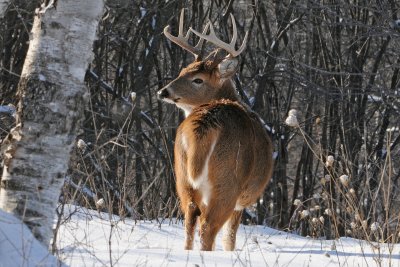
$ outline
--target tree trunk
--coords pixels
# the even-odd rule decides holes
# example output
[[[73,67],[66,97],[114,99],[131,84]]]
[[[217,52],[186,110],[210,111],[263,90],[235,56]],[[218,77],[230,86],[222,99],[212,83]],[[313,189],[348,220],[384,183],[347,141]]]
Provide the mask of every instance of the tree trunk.
[[[9,0],[0,0],[0,17],[1,19],[4,15],[7,9]]]
[[[103,0],[59,0],[41,9],[37,9],[31,36],[30,46],[24,64],[18,89],[19,102],[17,114],[17,126],[12,129],[9,137],[4,143],[5,158],[0,193],[0,208],[12,213],[23,220],[30,228],[37,239],[48,246],[52,237],[53,218],[70,156],[70,152],[79,130],[86,99],[86,89],[84,83],[85,70],[92,57],[92,45],[95,38],[97,26],[103,11]]]

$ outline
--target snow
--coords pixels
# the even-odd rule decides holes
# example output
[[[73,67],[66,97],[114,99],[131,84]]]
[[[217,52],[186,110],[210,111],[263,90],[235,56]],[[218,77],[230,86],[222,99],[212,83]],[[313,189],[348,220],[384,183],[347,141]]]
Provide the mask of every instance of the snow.
[[[22,222],[12,215],[0,209],[0,266],[57,266],[58,261],[57,258],[51,255],[45,247],[35,239],[28,227],[21,223]]]
[[[147,10],[143,7],[140,7],[141,18],[142,18],[147,14]]]
[[[381,97],[374,95],[368,95],[368,100],[372,102],[382,102],[382,97]]]
[[[193,251],[183,250],[184,238],[184,232],[182,222],[178,220],[165,220],[160,222],[121,220],[115,215],[110,225],[109,215],[81,208],[68,206],[73,215],[61,228],[59,234],[59,245],[61,258],[67,264],[73,266],[89,266],[110,265],[111,260],[116,266],[260,266],[377,266],[389,266],[389,261],[394,266],[400,266],[399,254],[400,245],[395,245],[390,255],[388,245],[382,244],[379,251],[366,242],[350,238],[343,238],[333,241],[320,240],[302,237],[275,230],[264,226],[240,226],[237,237],[237,249],[233,252],[226,252],[222,250],[221,234],[217,238],[215,252],[203,252],[199,250],[199,240],[196,236],[195,247]]]
[[[156,28],[156,15],[153,15],[151,25],[152,25],[152,29],[155,30]]]
[[[16,113],[16,108],[14,106],[10,105],[0,105],[0,113],[6,113],[14,117],[15,117]]]
[[[42,74],[39,74],[39,80],[42,81],[46,81],[46,77]]]
[[[216,251],[210,252],[199,251],[199,240],[196,235],[194,251],[183,250],[184,238],[184,233],[182,221],[176,219],[170,220],[136,221],[125,219],[76,206],[66,206],[64,217],[65,221],[58,232],[58,255],[65,264],[72,266],[205,266],[308,266],[312,267],[333,266],[400,266],[400,245],[377,244],[350,238],[341,238],[337,240],[321,240],[303,237],[262,226],[240,226],[237,237],[236,251],[231,252],[222,251],[221,235],[217,235],[216,246]],[[0,266],[55,266],[56,259],[48,253],[46,249],[34,240],[28,229],[12,216],[3,212],[0,216]],[[24,257],[20,257],[23,251]]]

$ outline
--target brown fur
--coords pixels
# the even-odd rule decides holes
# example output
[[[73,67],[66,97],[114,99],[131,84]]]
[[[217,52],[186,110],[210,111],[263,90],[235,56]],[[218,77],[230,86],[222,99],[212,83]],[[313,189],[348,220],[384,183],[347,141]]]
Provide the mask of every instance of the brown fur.
[[[178,128],[174,149],[175,158],[176,186],[178,195],[181,201],[181,208],[185,216],[186,241],[185,249],[192,249],[197,216],[201,227],[199,232],[202,250],[213,250],[215,236],[226,222],[226,227],[223,241],[225,250],[233,250],[235,246],[236,233],[240,220],[242,210],[235,210],[235,206],[245,207],[253,204],[262,193],[272,174],[273,166],[271,141],[257,115],[239,102],[232,82],[230,77],[222,79],[218,68],[208,69],[202,61],[192,63],[186,68],[182,70],[178,78],[161,90],[169,90],[169,100],[175,100],[177,104],[188,108],[191,112]],[[208,175],[206,179],[210,187],[210,191],[194,186],[205,173],[208,158]],[[191,83],[196,77],[205,80],[201,86]],[[210,193],[204,197],[203,192]]]

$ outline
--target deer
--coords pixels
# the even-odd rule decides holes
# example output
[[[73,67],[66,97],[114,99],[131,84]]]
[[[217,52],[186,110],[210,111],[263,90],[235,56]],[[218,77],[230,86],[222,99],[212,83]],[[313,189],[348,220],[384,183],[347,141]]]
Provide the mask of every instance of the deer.
[[[169,24],[164,29],[164,35],[171,41],[194,55],[195,60],[181,70],[179,76],[157,92],[158,99],[175,105],[184,111],[185,117],[177,129],[174,147],[174,168],[176,180],[176,189],[184,219],[185,241],[184,249],[193,250],[195,230],[199,222],[200,250],[209,251],[214,250],[216,234],[223,228],[223,249],[227,251],[235,250],[236,235],[244,208],[254,204],[262,194],[273,173],[272,142],[260,117],[239,99],[233,78],[239,66],[238,56],[245,50],[247,39],[247,32],[240,48],[236,50],[237,28],[234,16],[230,14],[234,34],[229,44],[218,38],[210,20],[201,33],[190,27],[185,36],[183,32],[184,9],[181,10],[178,36],[172,36]],[[213,51],[203,59],[202,55],[204,40],[217,47],[217,51]],[[192,32],[200,39],[195,46],[189,44],[189,37]],[[221,57],[221,51],[228,54]]]

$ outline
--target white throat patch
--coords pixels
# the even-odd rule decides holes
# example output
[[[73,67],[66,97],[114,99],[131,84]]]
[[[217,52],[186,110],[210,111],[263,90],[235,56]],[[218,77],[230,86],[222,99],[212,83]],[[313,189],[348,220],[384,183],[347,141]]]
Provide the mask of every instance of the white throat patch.
[[[189,116],[191,113],[193,109],[191,105],[183,104],[179,103],[175,103],[176,106],[184,111],[185,115],[185,118]]]

